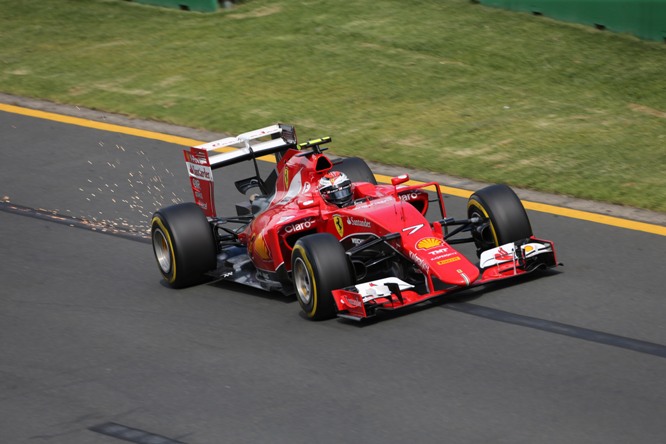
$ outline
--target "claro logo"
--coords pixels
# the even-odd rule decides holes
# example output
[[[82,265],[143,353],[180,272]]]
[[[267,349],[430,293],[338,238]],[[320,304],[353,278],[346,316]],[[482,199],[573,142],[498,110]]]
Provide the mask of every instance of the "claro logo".
[[[408,202],[419,198],[419,194],[415,193],[417,192],[414,192],[410,193],[401,194],[399,198],[403,201],[407,201]]]
[[[288,225],[284,228],[285,232],[289,234],[298,232],[312,228],[315,224],[315,222],[311,220],[306,220],[304,221],[295,223]]]

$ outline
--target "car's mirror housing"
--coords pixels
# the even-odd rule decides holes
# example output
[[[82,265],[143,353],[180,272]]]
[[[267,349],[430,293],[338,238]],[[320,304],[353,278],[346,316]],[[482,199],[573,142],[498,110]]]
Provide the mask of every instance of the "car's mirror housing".
[[[391,181],[392,185],[395,186],[402,184],[410,180],[409,175],[407,174],[402,174],[404,175],[397,176],[392,178]]]
[[[316,200],[309,198],[311,199],[299,199],[297,202],[299,208],[302,209],[310,208],[315,206],[319,204]]]

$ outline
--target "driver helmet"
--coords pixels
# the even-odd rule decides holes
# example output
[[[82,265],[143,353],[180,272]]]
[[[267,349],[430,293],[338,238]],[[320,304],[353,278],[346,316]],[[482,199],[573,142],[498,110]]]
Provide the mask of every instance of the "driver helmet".
[[[352,200],[351,180],[343,173],[338,171],[330,171],[321,178],[319,182],[319,192],[326,201],[341,207],[350,204]]]

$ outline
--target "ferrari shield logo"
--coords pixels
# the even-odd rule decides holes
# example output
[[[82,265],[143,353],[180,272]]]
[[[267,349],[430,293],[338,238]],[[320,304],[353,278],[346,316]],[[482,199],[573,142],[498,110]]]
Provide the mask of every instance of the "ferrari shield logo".
[[[284,170],[283,178],[284,182],[284,186],[285,190],[289,188],[289,172],[287,167],[285,167]]]
[[[343,237],[344,233],[344,229],[343,220],[342,216],[338,215],[334,215],[333,218],[334,224],[338,233],[340,237]]]

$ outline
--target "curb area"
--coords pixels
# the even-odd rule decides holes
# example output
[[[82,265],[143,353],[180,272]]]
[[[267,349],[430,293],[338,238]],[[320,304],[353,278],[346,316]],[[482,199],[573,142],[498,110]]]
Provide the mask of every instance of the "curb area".
[[[121,115],[69,105],[59,104],[42,100],[21,97],[0,93],[0,103],[107,123],[199,140],[204,142],[219,139],[231,135],[226,133],[218,133],[200,129],[196,129],[160,122],[137,119]],[[520,188],[512,187],[521,199],[565,208],[658,225],[666,227],[666,214],[643,209],[580,199],[568,196],[549,194]],[[425,182],[436,181],[442,185],[469,191],[474,191],[489,184],[466,179],[459,178],[441,173],[437,173],[367,162],[372,170],[376,173],[388,176],[395,176],[406,173],[410,175],[411,179]]]

